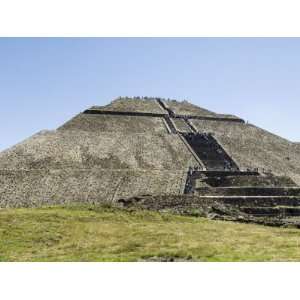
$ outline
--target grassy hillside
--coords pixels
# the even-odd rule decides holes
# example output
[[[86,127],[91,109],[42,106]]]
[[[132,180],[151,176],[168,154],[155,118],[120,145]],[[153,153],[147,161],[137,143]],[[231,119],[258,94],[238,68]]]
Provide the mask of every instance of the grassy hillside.
[[[98,207],[77,206],[73,207],[55,207],[35,209],[0,209],[0,261],[133,261],[152,260],[232,261],[300,261],[300,230],[292,228],[275,228],[256,225],[216,221],[201,218],[181,216],[142,211],[130,212],[112,208]]]

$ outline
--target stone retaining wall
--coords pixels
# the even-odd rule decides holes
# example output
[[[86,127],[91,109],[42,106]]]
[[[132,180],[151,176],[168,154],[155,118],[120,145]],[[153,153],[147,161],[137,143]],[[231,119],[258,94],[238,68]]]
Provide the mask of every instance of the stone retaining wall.
[[[82,202],[91,203],[96,203],[116,201],[118,198],[136,195],[150,194],[154,195],[159,194],[179,194],[183,178],[187,174],[185,170],[170,171],[146,170],[117,170],[95,169],[85,169],[29,170],[28,171],[0,170],[0,207],[29,207],[47,205]]]

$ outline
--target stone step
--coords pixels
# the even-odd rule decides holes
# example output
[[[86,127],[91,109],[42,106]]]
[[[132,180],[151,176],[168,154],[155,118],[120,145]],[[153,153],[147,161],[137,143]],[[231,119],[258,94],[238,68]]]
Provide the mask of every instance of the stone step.
[[[203,170],[202,170],[194,172],[200,177],[203,175],[204,175],[207,177],[217,177],[238,176],[256,176],[260,175],[260,173],[256,171],[219,171]]]
[[[195,193],[196,195],[205,196],[205,195],[218,196],[218,195],[222,196],[300,196],[300,187],[256,187],[250,186],[252,187],[203,187],[197,188],[196,186]]]
[[[244,186],[247,187],[251,186],[256,187],[293,187],[298,186],[290,178],[282,176],[264,175],[235,174],[225,174],[228,172],[214,172],[220,174],[212,176],[209,174],[205,174],[201,176],[199,172],[194,176],[196,186],[201,186],[201,183],[204,183],[210,186],[215,187],[240,187]]]
[[[283,218],[290,217],[299,217],[300,215],[300,207],[242,207],[239,209],[243,212],[256,217],[279,217]]]
[[[293,207],[300,206],[300,196],[199,196],[199,201],[204,201],[207,199],[225,204],[234,206],[239,207],[266,207],[285,206],[289,206]]]

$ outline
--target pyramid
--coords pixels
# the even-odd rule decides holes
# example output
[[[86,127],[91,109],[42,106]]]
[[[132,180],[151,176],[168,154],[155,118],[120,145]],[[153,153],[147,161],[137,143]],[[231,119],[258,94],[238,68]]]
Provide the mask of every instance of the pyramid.
[[[188,102],[146,97],[121,97],[104,106],[94,106],[80,113],[54,131],[42,131],[9,149],[0,153],[0,207],[26,207],[81,202],[92,203],[115,202],[121,199],[142,195],[183,195],[190,194],[202,197],[215,197],[231,203],[247,202],[246,208],[266,207],[263,196],[273,201],[270,205],[277,209],[280,201],[286,204],[287,199],[300,202],[300,149],[299,144],[294,143],[255,126],[234,115],[219,114],[199,107]],[[256,201],[254,205],[248,205],[251,198]],[[246,202],[245,197],[250,197]]]

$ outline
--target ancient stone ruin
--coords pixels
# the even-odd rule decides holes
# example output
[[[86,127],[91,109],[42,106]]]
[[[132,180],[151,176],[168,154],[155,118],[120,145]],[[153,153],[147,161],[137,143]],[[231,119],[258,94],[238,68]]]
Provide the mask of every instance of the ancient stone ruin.
[[[0,154],[0,207],[26,207],[79,202],[96,203],[108,202],[128,204],[130,199],[143,199],[143,204],[159,209],[165,209],[176,206],[180,212],[205,207],[215,207],[216,215],[232,215],[236,218],[264,220],[274,218],[278,221],[286,220],[296,222],[300,212],[300,146],[246,122],[240,118],[232,115],[218,114],[198,107],[186,101],[181,102],[158,98],[134,97],[117,99],[107,106],[94,106],[79,114],[54,131],[42,131]]]

